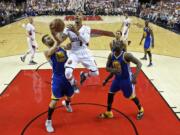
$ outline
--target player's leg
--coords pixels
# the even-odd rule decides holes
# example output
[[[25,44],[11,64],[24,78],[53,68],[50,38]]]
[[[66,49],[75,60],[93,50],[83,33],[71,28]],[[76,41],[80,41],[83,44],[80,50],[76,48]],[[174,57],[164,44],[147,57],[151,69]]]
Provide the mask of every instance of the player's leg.
[[[31,53],[31,55],[29,63],[30,65],[34,65],[38,63],[33,60],[35,55],[36,50],[35,46],[32,46]]]
[[[141,58],[141,60],[147,60],[147,52],[145,47],[144,50],[144,57]]]
[[[54,129],[52,125],[52,116],[56,106],[57,102],[60,98],[64,96],[62,90],[62,78],[58,76],[54,75],[52,79],[52,86],[51,84],[52,90],[51,101],[49,105],[48,112],[47,120],[46,120],[45,124],[47,132],[54,132]]]
[[[69,57],[65,65],[65,74],[66,78],[70,83],[73,88],[75,93],[79,93],[80,92],[78,87],[77,86],[76,81],[74,77],[73,72],[77,65],[79,60],[78,59],[76,55],[72,53],[69,55]]]
[[[144,114],[144,110],[137,96],[135,96],[132,98],[131,99],[136,105],[138,109],[137,118],[138,120],[142,119],[142,118]]]
[[[27,42],[29,50],[28,48],[28,51],[23,55],[25,56],[20,57],[21,61],[24,62],[27,56],[27,55],[31,53],[31,48],[32,50],[30,38],[27,38]]]
[[[23,55],[25,56],[20,57],[21,61],[24,62],[25,62],[25,60],[28,54],[30,54],[31,50],[29,50]]]
[[[95,61],[91,54],[88,52],[87,53],[85,57],[80,59],[80,61],[85,68],[89,69],[89,71],[87,72],[81,72],[80,74],[80,78],[81,78],[80,82],[82,85],[84,81],[89,77],[94,76],[98,76],[99,74],[99,70],[98,69]]]
[[[128,35],[129,31],[128,27],[123,33],[122,37],[123,41],[127,41],[128,39]]]
[[[46,120],[45,124],[47,132],[48,132],[51,133],[49,132],[54,132],[54,129],[52,125],[52,116],[56,106],[58,99],[52,99],[49,105],[48,112],[47,120]]]
[[[147,50],[147,53],[149,57],[149,63],[148,67],[152,66],[152,55],[151,51],[152,39],[150,39]]]
[[[116,92],[118,92],[120,88],[119,81],[117,80],[113,80],[110,90],[107,97],[107,111],[103,113],[101,113],[99,117],[102,118],[113,118],[113,114],[111,110],[112,109],[112,105],[114,100],[114,96]]]
[[[122,84],[122,87],[121,87],[123,94],[126,98],[128,98],[134,102],[138,109],[137,118],[139,120],[143,117],[144,113],[144,110],[138,98],[135,93],[135,88],[134,84],[133,84],[129,81],[124,81],[120,84]]]
[[[149,63],[148,67],[152,66],[152,55],[151,50],[148,50],[147,53],[149,57]]]
[[[38,63],[34,61],[34,57],[36,52],[37,44],[38,43],[34,40],[32,41],[31,42],[31,56],[29,64],[33,65]]]
[[[147,60],[147,49],[149,48],[150,44],[150,43],[149,39],[145,39],[144,46],[144,57],[140,59],[143,60]]]
[[[64,83],[61,85],[63,85],[64,93],[65,97],[66,96],[65,100],[62,101],[62,103],[66,108],[67,112],[73,112],[72,108],[70,104],[71,103],[71,99],[74,93],[74,90],[70,83],[65,79],[64,78]]]

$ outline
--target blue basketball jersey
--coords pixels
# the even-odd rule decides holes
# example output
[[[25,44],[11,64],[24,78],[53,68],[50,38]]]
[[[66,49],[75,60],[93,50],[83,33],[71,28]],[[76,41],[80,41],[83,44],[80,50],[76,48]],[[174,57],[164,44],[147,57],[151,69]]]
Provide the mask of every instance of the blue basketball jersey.
[[[145,38],[148,39],[152,38],[151,37],[150,28],[148,27],[144,27]]]
[[[145,38],[144,47],[145,49],[149,49],[151,47],[152,41],[150,30],[150,28],[148,27],[144,27],[144,32]]]
[[[131,78],[131,73],[132,75],[129,63],[127,63],[124,59],[124,53],[126,52],[122,51],[120,55],[118,57],[114,55],[114,54],[113,52],[112,60],[112,64],[113,66],[113,62],[118,62],[120,64],[121,68],[121,73],[115,74],[115,79],[119,79],[117,80],[121,79],[124,80],[122,79],[126,79],[130,80]]]
[[[52,68],[54,76],[55,75],[61,76],[64,75],[65,71],[64,64],[65,66],[65,61],[66,63],[68,56],[67,58],[67,54],[65,50],[61,48],[57,48],[59,49],[51,56],[50,61]]]
[[[112,82],[110,89],[110,93],[115,93],[119,91],[122,91],[124,96],[127,98],[130,98],[133,92],[134,88],[134,86],[131,81],[131,75],[132,75],[129,63],[128,63],[124,60],[124,56],[125,52],[121,52],[121,53],[117,58],[113,53],[112,60],[112,66],[114,61],[115,62],[117,66],[117,61],[121,66],[121,73],[115,74],[115,78]]]

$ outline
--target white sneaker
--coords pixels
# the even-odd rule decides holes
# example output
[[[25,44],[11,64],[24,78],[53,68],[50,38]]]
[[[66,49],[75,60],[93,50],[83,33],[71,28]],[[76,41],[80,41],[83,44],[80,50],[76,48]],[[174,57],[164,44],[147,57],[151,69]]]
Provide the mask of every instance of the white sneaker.
[[[80,92],[80,90],[79,89],[75,89],[74,92],[74,93],[79,94]]]
[[[52,120],[46,120],[45,124],[47,132],[51,133],[54,132],[54,128],[52,126]]]
[[[74,93],[79,94],[80,92],[80,91],[76,84],[72,86],[74,91]]]
[[[64,99],[62,102],[63,107],[64,105],[68,113],[69,112],[73,112],[72,108],[70,104],[68,105],[66,105],[66,101]]]

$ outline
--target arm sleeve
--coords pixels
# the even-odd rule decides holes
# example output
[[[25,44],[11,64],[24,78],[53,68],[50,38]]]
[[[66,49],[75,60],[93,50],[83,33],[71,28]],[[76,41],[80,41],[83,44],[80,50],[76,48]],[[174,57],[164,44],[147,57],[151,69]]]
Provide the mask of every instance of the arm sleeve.
[[[83,32],[80,32],[79,35],[79,39],[83,42],[87,44],[88,42],[89,44],[90,39],[90,35],[91,31],[90,27],[86,27]]]

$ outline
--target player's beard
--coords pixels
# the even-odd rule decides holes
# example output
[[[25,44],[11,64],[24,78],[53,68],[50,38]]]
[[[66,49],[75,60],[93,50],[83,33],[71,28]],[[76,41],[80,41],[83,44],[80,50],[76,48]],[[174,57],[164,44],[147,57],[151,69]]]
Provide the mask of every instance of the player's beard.
[[[82,20],[80,18],[76,18],[75,21],[75,25],[78,26],[82,25]]]

